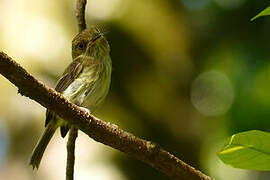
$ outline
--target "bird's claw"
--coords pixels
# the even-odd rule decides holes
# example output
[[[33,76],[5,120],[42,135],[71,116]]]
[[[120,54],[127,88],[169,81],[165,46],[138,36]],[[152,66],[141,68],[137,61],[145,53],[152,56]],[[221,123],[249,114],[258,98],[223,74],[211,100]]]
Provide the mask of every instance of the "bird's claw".
[[[80,109],[90,114],[92,112],[90,110],[84,107],[79,106]]]

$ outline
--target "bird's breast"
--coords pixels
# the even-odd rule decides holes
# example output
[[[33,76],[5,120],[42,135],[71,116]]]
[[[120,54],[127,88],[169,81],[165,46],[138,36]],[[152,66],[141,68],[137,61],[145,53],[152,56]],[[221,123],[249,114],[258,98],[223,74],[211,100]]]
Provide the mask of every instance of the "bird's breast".
[[[111,75],[111,70],[109,69],[99,70],[101,69],[95,69],[90,67],[86,67],[83,71],[70,85],[63,93],[63,95],[73,103],[88,108],[92,112],[97,108],[104,99],[109,91]]]

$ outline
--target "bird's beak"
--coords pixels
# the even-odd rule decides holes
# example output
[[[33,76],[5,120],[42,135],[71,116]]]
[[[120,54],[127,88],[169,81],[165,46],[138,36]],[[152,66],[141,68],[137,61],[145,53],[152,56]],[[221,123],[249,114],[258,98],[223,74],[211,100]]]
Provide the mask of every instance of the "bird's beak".
[[[103,34],[102,32],[97,32],[99,33],[94,33],[92,37],[92,42],[93,42],[100,38]]]

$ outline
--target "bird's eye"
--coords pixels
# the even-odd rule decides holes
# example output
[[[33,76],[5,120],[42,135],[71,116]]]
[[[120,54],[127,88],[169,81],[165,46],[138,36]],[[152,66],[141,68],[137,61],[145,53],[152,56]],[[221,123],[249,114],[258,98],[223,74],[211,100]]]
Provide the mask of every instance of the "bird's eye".
[[[84,43],[79,43],[78,45],[79,49],[84,49]]]

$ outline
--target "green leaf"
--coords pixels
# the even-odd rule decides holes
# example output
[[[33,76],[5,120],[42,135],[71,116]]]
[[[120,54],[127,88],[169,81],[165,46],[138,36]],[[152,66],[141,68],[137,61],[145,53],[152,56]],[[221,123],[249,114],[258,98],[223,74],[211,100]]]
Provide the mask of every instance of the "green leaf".
[[[250,20],[252,21],[258,18],[258,17],[270,15],[270,6],[268,7],[261,12],[257,15]]]
[[[225,163],[237,168],[266,171],[270,170],[270,133],[265,132],[256,130],[239,133],[232,136],[227,142],[225,146],[218,154],[219,158]]]

